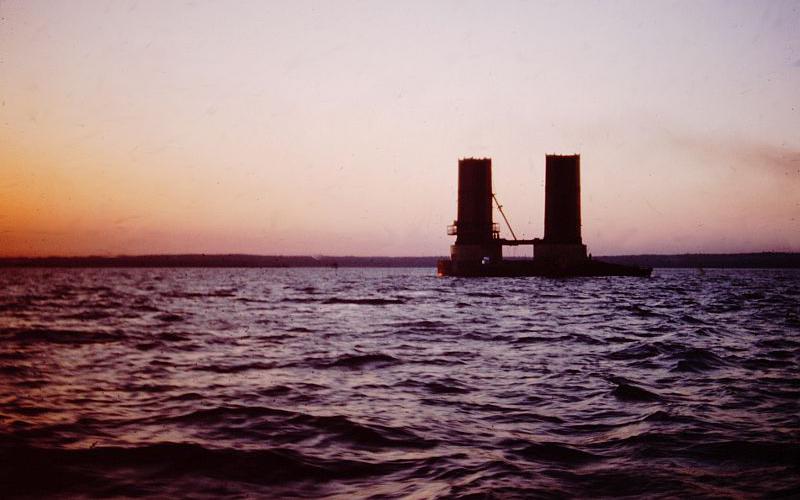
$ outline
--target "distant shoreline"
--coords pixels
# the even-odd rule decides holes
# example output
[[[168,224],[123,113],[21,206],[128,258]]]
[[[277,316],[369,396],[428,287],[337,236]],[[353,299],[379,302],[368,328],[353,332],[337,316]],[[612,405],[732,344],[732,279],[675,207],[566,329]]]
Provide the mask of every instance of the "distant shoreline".
[[[437,260],[446,257],[389,257],[323,256],[319,257],[305,256],[278,256],[235,254],[183,254],[179,255],[149,255],[105,257],[97,256],[69,257],[0,257],[0,268],[54,268],[58,267],[75,268],[139,268],[143,267],[216,268],[250,267],[255,268],[357,268],[361,267],[384,268],[410,267],[425,268],[435,268]],[[778,252],[718,254],[629,255],[625,256],[597,256],[596,259],[614,263],[660,268],[800,268],[800,253]]]

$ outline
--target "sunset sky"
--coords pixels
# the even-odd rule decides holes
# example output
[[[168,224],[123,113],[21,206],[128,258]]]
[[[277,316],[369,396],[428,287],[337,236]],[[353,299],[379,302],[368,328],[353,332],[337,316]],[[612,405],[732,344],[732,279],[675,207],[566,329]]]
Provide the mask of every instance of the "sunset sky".
[[[493,159],[494,188],[518,236],[534,237],[543,235],[545,153],[582,154],[583,239],[594,255],[649,253],[800,251],[800,1],[555,1],[549,2],[390,1],[0,1],[0,256],[172,253],[234,253],[328,255],[445,255],[452,240],[444,229],[456,216],[457,161],[460,157],[487,156]]]

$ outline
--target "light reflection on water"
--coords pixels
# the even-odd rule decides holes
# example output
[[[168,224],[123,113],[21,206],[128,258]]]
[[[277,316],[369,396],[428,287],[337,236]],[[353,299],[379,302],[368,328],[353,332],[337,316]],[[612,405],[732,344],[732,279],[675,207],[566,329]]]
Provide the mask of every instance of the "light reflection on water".
[[[798,492],[799,432],[800,272],[792,270],[726,271],[656,270],[653,278],[538,279],[482,279],[435,278],[433,270],[421,269],[25,269],[0,272],[0,458],[11,493],[151,495],[176,490],[188,494],[240,495],[456,496],[492,492],[500,496],[656,494],[730,495]]]

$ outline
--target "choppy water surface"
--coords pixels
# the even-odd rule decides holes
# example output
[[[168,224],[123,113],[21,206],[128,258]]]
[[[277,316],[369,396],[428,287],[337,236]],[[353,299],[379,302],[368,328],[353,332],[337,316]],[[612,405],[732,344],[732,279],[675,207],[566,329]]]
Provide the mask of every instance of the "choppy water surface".
[[[725,497],[800,494],[800,272],[656,270],[653,278],[568,279],[438,279],[427,269],[138,269],[74,270],[0,270],[0,489],[2,494],[83,496],[110,495],[373,497],[543,497],[624,495]]]

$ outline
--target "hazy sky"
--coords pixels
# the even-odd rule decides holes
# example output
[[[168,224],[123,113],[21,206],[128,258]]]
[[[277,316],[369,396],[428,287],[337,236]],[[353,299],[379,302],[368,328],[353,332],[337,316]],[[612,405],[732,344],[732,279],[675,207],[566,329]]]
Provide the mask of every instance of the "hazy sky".
[[[358,255],[445,255],[452,240],[444,230],[456,215],[457,162],[459,157],[488,156],[494,160],[494,187],[518,236],[542,236],[545,153],[582,153],[583,237],[593,254],[767,251],[800,251],[800,1],[607,1],[603,2],[331,1],[0,1],[0,255],[140,254],[145,253],[228,253]]]

